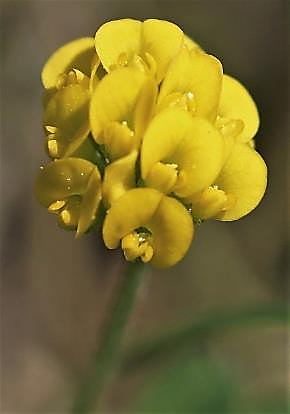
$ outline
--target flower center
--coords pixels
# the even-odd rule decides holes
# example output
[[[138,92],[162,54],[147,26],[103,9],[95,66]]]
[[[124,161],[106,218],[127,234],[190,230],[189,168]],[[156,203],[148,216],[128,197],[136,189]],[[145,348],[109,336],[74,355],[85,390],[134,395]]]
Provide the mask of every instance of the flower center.
[[[66,200],[58,200],[54,202],[48,207],[48,211],[55,214],[58,214],[58,222],[61,227],[69,228],[73,228],[77,227],[80,215],[80,211],[81,197],[76,195]]]
[[[167,163],[157,162],[150,171],[146,178],[146,182],[147,186],[157,189],[162,192],[167,193],[171,191],[175,185],[178,177],[178,165],[173,163]]]
[[[140,257],[143,262],[146,263],[152,259],[153,255],[153,249],[150,243],[150,237],[151,237],[150,233],[141,231],[142,232],[134,231],[127,235],[123,238],[121,244],[126,260],[133,261]]]
[[[183,93],[179,92],[174,92],[168,95],[163,99],[158,107],[158,111],[160,111],[168,107],[175,107],[183,109],[193,114],[196,112],[196,102],[194,94],[192,91],[188,91]]]
[[[60,89],[69,85],[76,84],[81,84],[83,81],[86,86],[88,86],[89,81],[87,77],[82,72],[77,69],[73,69],[67,73],[60,74],[57,80],[56,87],[58,89]]]
[[[198,219],[204,220],[212,218],[216,218],[220,213],[224,212],[233,207],[235,200],[233,197],[225,193],[223,190],[219,189],[217,185],[214,185],[209,187],[202,192],[198,193],[191,197],[192,207],[192,215]]]

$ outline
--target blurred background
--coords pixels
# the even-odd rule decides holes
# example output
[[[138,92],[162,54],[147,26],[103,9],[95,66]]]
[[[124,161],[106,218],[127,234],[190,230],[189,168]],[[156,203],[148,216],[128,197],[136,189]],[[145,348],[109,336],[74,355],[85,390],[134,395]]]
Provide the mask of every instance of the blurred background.
[[[54,217],[36,203],[33,194],[34,179],[39,165],[46,161],[42,123],[40,71],[47,58],[56,48],[73,39],[94,34],[98,26],[106,21],[126,17],[139,19],[156,18],[173,21],[206,50],[220,58],[225,72],[238,78],[251,92],[260,110],[261,126],[256,140],[258,149],[269,166],[269,185],[263,202],[251,215],[237,222],[230,223],[208,222],[197,228],[195,239],[189,252],[183,261],[172,269],[161,271],[148,270],[124,342],[124,359],[120,371],[106,391],[104,412],[146,413],[212,413],[286,413],[290,374],[287,370],[287,331],[285,322],[287,301],[286,167],[287,127],[287,1],[271,0],[174,0],[30,1],[1,1],[1,104],[2,120],[1,175],[2,179],[1,286],[1,408],[3,413],[68,413],[77,383],[90,364],[90,358],[99,338],[98,334],[125,264],[120,252],[105,250],[99,236],[93,233],[76,242],[72,233],[59,230]],[[161,340],[159,347],[154,345],[154,338],[169,334],[169,339]],[[151,351],[144,345],[138,353],[136,346],[143,343],[153,343]]]

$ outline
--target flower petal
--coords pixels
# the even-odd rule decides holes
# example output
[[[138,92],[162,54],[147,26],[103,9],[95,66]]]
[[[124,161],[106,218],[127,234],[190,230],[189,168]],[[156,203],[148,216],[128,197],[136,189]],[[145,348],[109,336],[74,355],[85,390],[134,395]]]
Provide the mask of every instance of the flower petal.
[[[87,231],[92,224],[96,218],[96,213],[98,209],[101,199],[102,194],[101,187],[101,177],[99,172],[97,168],[94,168],[91,173],[90,177],[81,202],[79,219],[77,228],[76,237],[80,236]]]
[[[171,109],[171,108],[163,111],[155,116],[149,125],[144,137],[141,150],[141,170],[142,178],[146,180],[147,175],[155,164],[161,161],[171,160],[172,155],[175,153],[176,149],[182,140],[186,136],[192,125],[192,118],[186,111],[179,109]]]
[[[89,90],[82,85],[78,84],[73,84],[62,88],[55,93],[48,102],[44,110],[44,126],[56,126],[55,139],[60,144],[60,151],[57,157],[69,156],[79,147],[86,138],[89,132],[88,112],[89,106]]]
[[[89,177],[94,169],[97,169],[93,164],[85,160],[77,158],[68,158],[64,159],[58,160],[49,163],[45,166],[40,168],[35,187],[35,191],[36,197],[40,203],[46,207],[48,207],[53,203],[59,200],[62,200],[68,197],[76,195],[82,195],[86,190]]]
[[[207,118],[212,121],[216,118],[221,88],[222,76],[222,66],[218,59],[210,55],[203,53],[196,53],[193,51],[189,52],[187,48],[183,48],[175,60],[171,64],[166,75],[161,87],[158,104],[162,105],[162,100],[171,93],[178,92],[185,94],[192,94],[196,106],[194,115]]]
[[[152,78],[148,78],[145,82],[139,94],[136,104],[134,115],[134,124],[136,144],[140,143],[147,126],[151,119],[154,113],[155,109],[157,95],[158,91],[156,82]]]
[[[104,176],[103,187],[103,195],[104,201],[107,205],[111,205],[127,191],[135,187],[135,168],[138,152],[133,150],[130,154],[118,160],[113,162],[106,167]]]
[[[150,243],[153,249],[153,253],[152,264],[157,267],[167,267],[171,266],[182,259],[188,249],[193,237],[193,222],[190,214],[180,202],[173,198],[165,196],[157,190],[146,188],[137,188],[127,192],[114,203],[108,212],[103,227],[103,236],[105,244],[108,248],[113,249],[119,245],[120,240],[138,228],[144,227],[151,232]]]
[[[105,245],[110,249],[114,249],[118,247],[120,241],[123,237],[140,227],[145,225],[152,216],[157,208],[163,196],[163,194],[153,189],[145,188],[137,188],[126,192],[112,205],[108,212],[104,222],[103,231],[103,237]]]
[[[244,128],[242,131],[237,137],[238,142],[248,142],[254,137],[259,127],[259,114],[255,102],[245,87],[237,80],[227,75],[224,75],[222,85],[219,108],[218,112],[221,117],[224,117],[237,120],[237,119],[242,120],[244,124]]]
[[[174,188],[174,192],[181,197],[186,197],[203,189],[209,186],[217,176],[222,168],[224,157],[224,142],[222,137],[214,126],[210,122],[205,119],[197,118],[193,118],[191,129],[172,157],[185,173],[185,180]]]
[[[99,80],[98,75],[97,77],[97,72],[100,67],[100,59],[97,54],[95,56],[92,62],[91,71],[89,82],[89,89],[92,94]]]
[[[145,80],[145,74],[136,68],[128,67],[124,67],[115,70],[107,75],[98,83],[92,96],[90,107],[90,122],[93,136],[98,143],[102,144],[103,140],[101,134],[105,126],[112,121],[131,121],[135,104],[140,91]]]
[[[120,20],[111,21],[104,24],[97,30],[95,37],[95,45],[97,53],[104,67],[108,72],[117,65],[118,65],[120,56],[126,56],[126,60],[130,61],[134,54],[139,54],[141,35],[141,28],[142,24],[140,21],[131,19],[122,19]]]
[[[122,123],[114,121],[107,124],[104,129],[102,134],[103,144],[109,159],[112,161],[122,157],[128,154],[132,151],[135,146],[135,138],[134,133],[128,126],[126,122]]]
[[[219,173],[222,166],[224,146],[223,139],[219,133],[210,122],[205,119],[194,118],[186,111],[179,109],[167,109],[158,114],[152,121],[149,126],[144,137],[141,152],[141,169],[142,177],[146,183],[146,178],[155,165],[160,161],[170,164],[176,164],[184,177],[183,182],[178,180],[173,190],[179,197],[186,197],[209,186]],[[153,184],[152,173],[150,179],[151,186]]]
[[[206,220],[217,217],[226,207],[228,203],[228,198],[223,190],[217,189],[219,188],[215,186],[211,186],[200,192],[195,194],[188,200],[191,204],[191,209],[193,217],[198,220]]]
[[[144,21],[142,28],[142,53],[149,53],[154,59],[157,65],[157,81],[158,83],[163,79],[168,66],[172,59],[177,55],[181,48],[183,43],[183,32],[178,26],[170,22],[154,19],[149,19]]]
[[[153,256],[151,261],[152,265],[161,268],[172,266],[182,259],[186,253],[192,241],[194,230],[193,221],[190,214],[182,204],[177,200],[171,197],[164,196],[161,200],[155,212],[149,221],[146,226],[152,233],[152,239],[151,244],[153,248]]]
[[[95,54],[94,43],[94,39],[89,37],[84,38],[80,38],[66,44],[55,51],[50,57],[44,66],[41,75],[43,86],[47,89],[54,88],[60,75],[66,73],[75,68],[79,70],[88,76],[90,75],[92,58]]]
[[[219,216],[218,219],[224,221],[229,221],[236,220],[244,216],[253,210],[259,203],[265,192],[267,181],[267,168],[265,163],[260,155],[246,144],[237,144],[233,150],[222,170],[215,182],[219,189],[223,190],[226,194],[234,200],[233,206]]]

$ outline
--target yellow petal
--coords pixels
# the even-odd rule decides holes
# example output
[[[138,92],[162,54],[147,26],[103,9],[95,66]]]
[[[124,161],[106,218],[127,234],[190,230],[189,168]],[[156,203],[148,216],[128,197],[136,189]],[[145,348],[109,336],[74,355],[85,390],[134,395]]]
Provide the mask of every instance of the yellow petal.
[[[224,145],[225,149],[224,154],[224,161],[226,161],[232,150],[237,141],[237,136],[240,134],[244,127],[244,124],[242,120],[238,119],[237,120],[218,116],[215,122],[216,129],[217,128],[223,137],[224,139]]]
[[[158,105],[162,104],[162,100],[172,93],[184,93],[190,91],[191,81],[192,62],[191,55],[187,48],[183,48],[178,55],[171,63],[169,67],[164,80],[161,86],[159,95],[158,100]]]
[[[118,160],[113,162],[106,167],[105,170],[103,185],[103,194],[104,202],[109,206],[111,205],[127,191],[135,187],[136,185],[135,168],[138,152],[133,150],[130,154]]]
[[[259,114],[255,102],[246,89],[239,81],[225,74],[223,78],[221,95],[218,113],[221,117],[225,117],[231,119],[243,121],[244,127],[241,133],[237,137],[238,142],[247,142],[256,135],[259,125]]]
[[[149,125],[144,137],[141,150],[141,170],[142,178],[146,180],[146,178],[153,166],[160,161],[175,163],[171,158],[182,140],[188,133],[192,125],[192,117],[185,111],[178,109],[167,109],[155,116]]]
[[[89,132],[88,112],[89,98],[89,93],[88,89],[81,85],[77,84],[73,84],[66,87],[62,88],[55,93],[48,102],[44,111],[44,125],[57,127],[53,137],[60,145],[62,149],[58,155],[58,157],[69,156],[79,147],[86,138]]]
[[[128,62],[131,60],[134,54],[138,54],[140,48],[141,32],[141,27],[142,23],[139,21],[131,19],[122,19],[120,20],[110,21],[101,26],[96,33],[95,40],[95,45],[97,53],[104,67],[108,72],[116,66],[119,62],[120,57],[123,55]]]
[[[104,145],[107,153],[110,160],[114,160],[124,156],[133,150],[135,143],[135,138],[134,133],[128,126],[126,122],[121,123],[115,121],[107,124],[104,129],[102,136]]]
[[[51,93],[51,95],[57,91],[55,90],[57,90],[69,85],[77,84],[81,85],[87,89],[89,86],[89,77],[87,76],[82,72],[77,69],[72,69],[72,70],[59,76],[56,86],[56,88],[46,91]]]
[[[98,56],[96,54],[94,60],[93,58],[92,66],[89,83],[89,88],[91,93],[93,92],[99,80],[98,75],[97,77],[97,72],[99,68],[100,64],[100,60]]]
[[[163,268],[173,266],[184,257],[192,241],[194,231],[193,222],[191,216],[184,206],[180,202],[173,198],[164,196],[161,200],[154,214],[145,226],[147,228],[152,232],[152,239],[151,243],[153,250],[153,256],[151,261],[152,265],[159,268]]]
[[[101,199],[101,177],[97,168],[94,168],[91,173],[90,177],[89,177],[87,186],[82,199],[80,207],[80,212],[78,224],[77,228],[76,237],[78,237],[87,231],[92,224],[96,220],[96,215]]]
[[[141,168],[142,178],[146,181],[147,177],[150,171],[150,184],[153,185],[152,168],[160,161],[166,164],[176,164],[179,170],[179,177],[173,190],[178,196],[185,197],[196,192],[200,191],[210,185],[217,176],[221,168],[223,160],[224,143],[222,137],[208,120],[191,117],[189,113],[180,109],[167,109],[158,114],[152,121],[149,126],[144,137],[141,152]]]
[[[66,44],[54,52],[50,57],[44,66],[41,75],[43,86],[47,89],[54,88],[60,75],[69,71],[74,68],[78,69],[82,72],[89,76],[90,72],[92,59],[95,54],[94,43],[94,39],[89,37],[78,39]]]
[[[166,194],[171,192],[175,185],[177,180],[178,173],[177,164],[166,164],[161,162],[157,162],[152,168],[146,178],[146,186],[154,188]]]
[[[222,66],[218,59],[210,55],[203,53],[197,53],[190,52],[184,47],[177,57],[171,64],[166,75],[161,87],[158,104],[162,106],[162,100],[172,93],[177,92],[184,94],[192,94],[195,101],[195,116],[205,117],[212,121],[216,118],[221,88],[222,76]]]
[[[144,21],[142,28],[142,49],[143,53],[148,52],[154,59],[157,66],[157,81],[158,83],[163,79],[168,66],[172,59],[177,55],[181,48],[183,43],[183,32],[178,26],[170,22],[156,19],[149,19]]]
[[[205,119],[192,118],[192,126],[188,134],[177,149],[173,157],[174,161],[179,165],[181,170],[184,174],[185,180],[181,176],[180,183],[177,182],[173,190],[179,197],[186,197],[209,186],[218,175],[222,167],[224,159],[224,142],[222,137],[210,122]]]
[[[148,248],[148,243],[144,241],[140,243],[140,235],[135,232],[134,232],[127,235],[122,239],[121,246],[125,256],[126,260],[131,261],[133,261],[140,257],[142,258]],[[151,259],[153,254],[153,250],[151,246],[150,245],[152,252]]]
[[[77,158],[67,158],[65,159],[57,160],[49,163],[45,166],[40,168],[36,181],[35,190],[36,197],[41,204],[48,207],[57,200],[62,200],[71,196],[83,194],[86,189],[89,177],[93,169],[96,168],[93,164],[85,160]]]
[[[193,222],[191,216],[184,206],[176,199],[165,196],[157,190],[146,188],[137,188],[127,192],[116,201],[109,210],[105,219],[103,229],[103,236],[105,244],[108,248],[113,249],[117,247],[123,238],[122,245],[127,252],[129,260],[134,259],[136,256],[144,253],[143,261],[150,261],[153,252],[152,264],[157,267],[168,267],[173,265],[181,259],[187,251],[192,240],[193,234]],[[143,245],[138,247],[138,241],[135,231],[141,227],[145,228],[151,233],[145,246],[147,251],[137,253],[139,249],[143,249]]]
[[[67,202],[65,206],[60,212],[58,216],[58,223],[62,228],[67,229],[73,230],[76,229],[78,224],[80,211],[80,198],[75,196],[72,196]]]
[[[136,105],[134,116],[134,125],[136,140],[136,144],[140,143],[144,133],[154,113],[155,109],[157,94],[158,91],[156,82],[152,78],[148,78],[145,82],[140,92],[137,100]]]
[[[92,96],[90,107],[90,122],[92,130],[92,133],[96,141],[101,144],[104,143],[101,134],[105,126],[112,121],[128,121],[129,127],[133,114],[133,112],[136,102],[138,96],[145,80],[145,74],[137,69],[135,68],[128,67],[117,69],[107,75],[98,83]]]
[[[260,155],[246,144],[237,144],[233,150],[222,170],[215,182],[219,189],[223,190],[227,196],[232,198],[234,201],[232,207],[218,217],[220,220],[227,221],[232,221],[244,216],[253,210],[259,203],[265,192],[267,181],[267,168],[264,161]]]
[[[112,205],[108,212],[104,222],[103,231],[104,244],[110,249],[114,249],[117,248],[122,238],[136,229],[145,225],[152,216],[157,208],[163,195],[163,194],[156,190],[147,188],[137,188],[126,192]]]
[[[228,203],[228,199],[224,191],[220,190],[215,186],[211,186],[199,193],[193,195],[190,201],[192,205],[192,214],[194,218],[204,220],[215,218],[222,210],[223,212]]]
[[[195,100],[192,93],[191,92],[185,93],[177,92],[173,92],[165,97],[158,106],[157,111],[158,112],[170,107],[171,108],[178,108],[183,109],[190,112],[194,115],[194,114],[196,110],[196,105]]]

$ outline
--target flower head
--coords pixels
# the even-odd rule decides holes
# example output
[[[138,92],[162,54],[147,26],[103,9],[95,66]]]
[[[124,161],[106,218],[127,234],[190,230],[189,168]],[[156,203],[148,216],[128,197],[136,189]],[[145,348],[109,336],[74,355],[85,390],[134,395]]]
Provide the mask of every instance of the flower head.
[[[213,218],[225,221],[235,220],[247,214],[257,206],[263,196],[266,186],[266,166],[262,158],[254,149],[253,140],[259,125],[258,111],[252,98],[244,86],[232,77],[224,74],[221,62],[215,57],[205,52],[173,23],[152,19],[143,22],[131,19],[123,19],[106,23],[98,29],[94,38],[82,38],[64,45],[49,58],[42,71],[42,81],[45,89],[43,117],[47,151],[52,161],[40,169],[36,184],[36,195],[40,203],[58,215],[58,222],[62,227],[74,229],[79,236],[92,228],[96,221],[101,220],[99,212],[102,207],[106,212],[103,223],[103,239],[109,250],[121,246],[127,260],[139,259],[159,267],[172,266],[184,257],[191,243],[194,232],[194,223]]]

